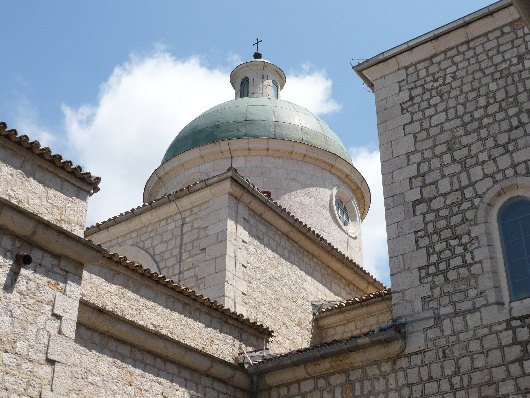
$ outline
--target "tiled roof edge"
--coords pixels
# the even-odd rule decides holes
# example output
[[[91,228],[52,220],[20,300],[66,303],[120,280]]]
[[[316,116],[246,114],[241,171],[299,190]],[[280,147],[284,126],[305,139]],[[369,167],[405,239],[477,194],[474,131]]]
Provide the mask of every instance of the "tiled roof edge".
[[[88,264],[92,264],[93,258],[103,257],[112,261],[119,266],[127,268],[166,287],[227,316],[250,327],[270,336],[273,336],[273,331],[267,327],[244,316],[208,298],[165,277],[144,267],[140,264],[129,260],[124,256],[109,251],[103,247],[89,240],[77,235],[10,201],[4,198],[0,197],[0,208],[4,206],[17,214],[20,214],[26,220],[31,220],[31,225],[42,225],[44,232],[36,234],[33,228],[23,230],[26,234],[30,229],[32,237],[36,236],[41,240],[45,235],[47,240],[50,240],[67,253],[66,256],[76,259],[76,251],[75,247],[81,247],[95,253],[95,256],[90,255],[90,260],[77,259],[82,264],[84,260]],[[60,245],[56,242],[62,242]],[[11,219],[8,220],[12,224]],[[49,236],[55,234],[50,238]]]
[[[255,321],[253,321],[207,297],[177,283],[161,274],[154,272],[138,263],[127,259],[127,257],[109,251],[100,245],[96,244],[89,240],[85,240],[100,251],[102,256],[111,260],[117,264],[123,266],[175,291],[188,297],[206,306],[222,313],[232,318],[264,333],[270,336],[273,336],[273,331],[267,327]]]
[[[102,178],[94,176],[89,172],[84,172],[79,164],[74,166],[73,161],[67,160],[63,160],[63,157],[59,154],[52,154],[50,147],[42,147],[38,140],[31,141],[27,135],[19,135],[16,129],[8,129],[6,122],[0,122],[0,135],[8,139],[12,142],[18,145],[36,155],[49,162],[55,166],[73,175],[87,184],[92,187],[91,195],[99,191],[99,184]]]
[[[329,252],[331,252],[343,262],[351,265],[351,268],[372,280],[373,283],[380,286],[384,289],[388,288],[373,275],[344,253],[328,241],[325,238],[312,228],[271,198],[263,194],[255,185],[251,183],[249,179],[245,178],[234,169],[234,177],[240,182],[244,183],[249,191],[259,193],[256,196],[260,198],[263,202],[267,202],[273,205],[273,209],[277,210],[279,214],[287,218],[300,230],[305,231],[305,235],[325,248]]]
[[[310,362],[316,361],[349,352],[353,352],[359,349],[365,348],[382,343],[388,343],[398,339],[403,339],[401,326],[397,324],[388,324],[369,331],[361,335],[351,337],[301,349],[295,350],[285,353],[264,358],[262,360],[253,362],[246,370],[252,374],[263,374],[269,372],[299,365]]]
[[[340,302],[324,308],[320,309],[316,316],[319,317],[336,311],[346,307],[349,307],[363,304],[379,298],[390,298],[391,294],[391,288],[386,288],[376,292],[370,293],[360,297],[357,297]]]

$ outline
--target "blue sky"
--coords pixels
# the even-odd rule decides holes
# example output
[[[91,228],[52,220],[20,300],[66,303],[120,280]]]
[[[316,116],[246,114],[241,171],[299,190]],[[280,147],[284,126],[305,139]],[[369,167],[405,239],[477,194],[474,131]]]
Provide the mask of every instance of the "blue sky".
[[[0,77],[0,120],[6,121],[9,126],[40,140],[50,147],[103,178],[102,191],[92,198],[88,216],[90,224],[141,203],[141,190],[146,179],[159,162],[170,141],[183,126],[212,105],[233,98],[227,75],[237,63],[251,58],[256,37],[264,40],[260,46],[264,57],[280,66],[287,74],[286,97],[307,107],[328,122],[351,151],[360,168],[367,167],[366,175],[372,173],[378,155],[374,97],[350,68],[351,58],[368,58],[490,4],[480,0],[324,1],[180,1],[85,1],[0,1],[3,28],[0,41],[3,56]],[[365,255],[365,265],[388,283],[387,260],[380,248],[385,235],[381,199],[374,198],[370,218],[363,224],[363,242],[374,253]],[[375,197],[381,193],[375,175],[366,176]],[[106,161],[111,156],[115,163]]]

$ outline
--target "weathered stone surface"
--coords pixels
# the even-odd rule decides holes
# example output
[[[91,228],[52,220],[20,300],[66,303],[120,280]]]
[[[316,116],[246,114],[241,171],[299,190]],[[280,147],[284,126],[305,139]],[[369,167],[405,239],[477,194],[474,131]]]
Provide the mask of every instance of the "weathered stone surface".
[[[83,235],[86,220],[87,202],[89,195],[88,186],[83,186],[76,182],[75,178],[45,161],[27,153],[28,151],[6,140],[3,136],[0,143],[0,196],[78,235]]]

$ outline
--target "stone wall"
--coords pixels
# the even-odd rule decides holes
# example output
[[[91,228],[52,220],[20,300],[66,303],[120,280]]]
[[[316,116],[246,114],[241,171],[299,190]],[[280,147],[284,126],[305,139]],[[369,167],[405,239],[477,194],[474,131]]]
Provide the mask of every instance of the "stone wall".
[[[261,393],[259,398],[300,397],[312,398],[395,397],[445,397],[450,398],[491,397],[501,397],[524,398],[530,390],[530,356],[528,350],[530,320],[528,316],[488,325],[478,325],[475,320],[480,317],[480,311],[475,311],[464,316],[447,318],[436,322],[432,329],[440,331],[437,338],[433,337],[431,346],[426,349],[390,360],[383,361],[349,369],[345,371],[332,373],[316,378],[301,380],[294,383],[282,385]]]
[[[346,339],[355,336],[363,335],[379,327],[391,324],[393,320],[390,295],[381,299],[377,299],[343,307],[338,307],[319,312],[315,317],[314,322],[314,343],[319,344],[328,343],[337,340]]]
[[[166,182],[164,193],[168,193],[184,187],[197,181],[217,175],[227,170],[232,165],[244,177],[261,190],[271,192],[272,198],[285,208],[317,231],[336,247],[360,264],[362,264],[361,221],[358,200],[352,189],[335,174],[325,169],[306,161],[284,157],[256,154],[251,154],[247,156],[236,156],[207,162],[181,171],[172,179]],[[338,191],[348,208],[351,222],[346,229],[339,222],[335,213],[334,196]]]
[[[260,396],[269,397],[526,397],[530,389],[530,298],[511,303],[507,294],[502,294],[504,273],[501,256],[494,268],[491,256],[495,250],[489,238],[495,231],[485,229],[481,215],[494,197],[503,202],[515,193],[528,195],[529,143],[530,36],[513,7],[500,5],[498,10],[441,36],[430,36],[428,40],[395,56],[362,71],[373,82],[377,111],[389,247],[394,318],[406,329],[406,350],[395,359],[272,388]]]
[[[261,322],[276,332],[271,344],[271,351],[277,353],[301,348],[309,346],[313,339],[311,302],[326,301],[338,301],[364,294],[352,283],[319,259],[309,253],[297,242],[293,241],[264,220],[236,198],[231,196],[229,202],[229,209],[227,265],[227,297],[232,297],[235,310]]]
[[[210,398],[246,397],[245,393],[220,381],[193,371],[161,357],[142,350],[89,328],[79,325],[75,340],[76,346],[72,356],[76,365],[72,375],[72,380],[76,390],[69,396],[82,397],[153,397],[176,398],[201,397]]]
[[[65,374],[67,355],[62,349],[68,341],[73,342],[75,334],[78,305],[81,288],[82,267],[70,260],[56,256],[40,248],[31,245],[4,230],[0,230],[0,294],[0,396],[5,397],[19,396],[48,397],[52,390],[57,394],[69,390],[69,381]],[[25,252],[31,255],[33,260],[32,264],[25,266],[15,264],[14,259],[17,252]]]
[[[88,237],[108,248],[118,248],[125,245],[138,247],[148,253],[154,260],[158,267],[156,271],[181,284],[223,304],[225,294],[224,287],[225,275],[226,245],[227,195],[220,197],[197,200],[194,206],[180,210],[175,203],[169,203],[162,209],[152,210],[149,215],[138,216],[146,220],[133,224],[126,221],[120,226],[121,230],[110,228],[106,236],[98,233]],[[131,260],[140,261],[132,257]]]
[[[490,190],[503,192],[501,185],[510,178],[529,176],[528,121],[530,77],[529,33],[520,20],[514,20],[509,8],[497,13],[487,25],[482,23],[485,32],[467,41],[390,74],[374,82],[378,119],[394,309],[394,316],[398,320],[429,316],[499,303],[498,308],[483,308],[483,320],[509,317],[510,302],[500,300],[494,289],[500,289],[499,278],[504,278],[504,270],[493,270],[484,259],[488,248],[481,244],[480,235],[488,232],[478,230],[477,210]],[[422,330],[418,330],[418,337],[424,338]],[[459,32],[451,32],[456,41]],[[501,26],[490,32],[496,24]]]
[[[80,236],[83,235],[86,220],[87,202],[91,188],[80,182],[74,177],[32,154],[1,136],[0,144],[0,196]]]
[[[365,294],[349,280],[297,242],[286,236],[268,220],[252,211],[244,204],[237,201],[243,192],[252,195],[231,179],[225,179],[177,200],[177,203],[170,203],[91,234],[89,238],[107,247],[136,246],[151,254],[159,266],[161,273],[245,316],[264,324],[276,333],[271,349],[276,352],[283,352],[308,346],[312,338],[312,301],[338,301]],[[116,300],[100,297],[99,291],[93,290],[94,301],[106,306]],[[177,272],[180,252],[182,246],[180,280]],[[220,192],[223,185],[228,190],[237,186],[240,191]],[[100,282],[92,282],[92,286],[105,286]],[[185,222],[181,228],[181,214]],[[278,310],[285,314],[278,318]],[[340,267],[348,268],[346,264],[340,263]],[[376,290],[367,285],[368,291]],[[262,204],[262,212],[267,208]],[[107,280],[117,279],[109,276]]]

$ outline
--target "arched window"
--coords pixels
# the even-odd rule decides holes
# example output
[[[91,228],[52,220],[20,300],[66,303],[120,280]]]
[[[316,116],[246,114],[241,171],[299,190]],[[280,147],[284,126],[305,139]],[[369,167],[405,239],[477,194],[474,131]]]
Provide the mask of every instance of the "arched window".
[[[512,301],[530,297],[530,200],[520,196],[516,196],[503,204],[498,213],[498,221],[499,231],[503,254],[510,297]]]
[[[335,203],[336,211],[338,215],[340,221],[343,226],[348,226],[350,219],[347,209],[343,202],[340,199],[336,198]]]
[[[273,94],[273,98],[278,99],[278,86],[277,82],[273,80],[272,83]]]
[[[248,77],[246,77],[241,81],[240,90],[240,98],[248,97],[249,95],[249,81]]]

